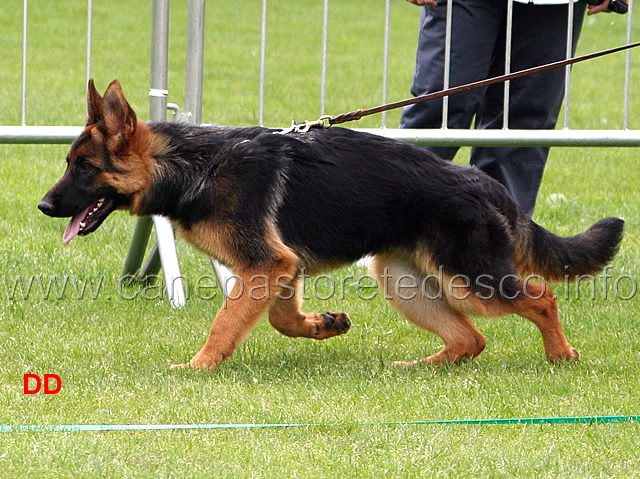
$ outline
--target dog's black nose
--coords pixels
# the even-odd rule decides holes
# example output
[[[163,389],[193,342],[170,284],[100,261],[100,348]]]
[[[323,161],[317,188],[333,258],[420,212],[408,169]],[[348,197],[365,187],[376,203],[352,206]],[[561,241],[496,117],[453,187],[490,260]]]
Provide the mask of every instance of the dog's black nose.
[[[54,206],[51,202],[51,201],[44,197],[38,205],[38,208],[45,214],[50,216],[53,214],[54,210]]]

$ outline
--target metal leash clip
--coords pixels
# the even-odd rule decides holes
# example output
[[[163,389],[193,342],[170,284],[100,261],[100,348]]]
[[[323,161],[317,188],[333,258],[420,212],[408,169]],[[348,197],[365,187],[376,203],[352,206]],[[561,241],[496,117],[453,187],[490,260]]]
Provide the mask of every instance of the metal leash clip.
[[[290,127],[273,133],[278,134],[301,133],[309,132],[308,131],[313,128],[329,128],[331,125],[329,120],[333,117],[330,115],[322,115],[318,120],[314,121],[305,121],[301,123],[296,123],[293,120]]]

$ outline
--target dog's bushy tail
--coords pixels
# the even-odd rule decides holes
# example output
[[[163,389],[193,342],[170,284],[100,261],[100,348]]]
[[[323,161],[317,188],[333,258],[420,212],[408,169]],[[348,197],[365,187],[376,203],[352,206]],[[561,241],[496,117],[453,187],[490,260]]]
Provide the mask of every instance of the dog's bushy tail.
[[[560,281],[567,275],[571,277],[575,275],[586,275],[598,273],[611,261],[616,254],[623,236],[624,220],[617,218],[606,218],[599,221],[583,233],[570,237],[560,237],[548,231],[522,215],[518,220],[518,225],[516,229],[516,249],[514,261],[516,268],[522,275],[531,274],[537,274],[549,281]]]

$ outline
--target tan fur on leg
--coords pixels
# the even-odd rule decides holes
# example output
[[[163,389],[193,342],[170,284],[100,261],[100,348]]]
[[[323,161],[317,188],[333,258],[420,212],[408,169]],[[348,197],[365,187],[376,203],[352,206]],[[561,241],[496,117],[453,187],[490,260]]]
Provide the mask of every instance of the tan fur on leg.
[[[421,360],[406,362],[401,361],[394,363],[399,365],[458,363],[472,358],[480,354],[484,349],[486,342],[484,337],[467,317],[451,309],[445,297],[429,297],[428,292],[421,287],[421,283],[428,274],[421,271],[407,259],[391,255],[378,255],[374,258],[373,270],[385,290],[385,294],[393,306],[415,324],[440,336],[445,344],[444,348],[438,353]],[[410,279],[416,278],[418,286],[414,296],[413,291],[402,291],[402,277]]]
[[[302,298],[299,275],[297,276],[272,303],[269,310],[269,321],[274,327],[283,334],[290,337],[303,337],[317,339],[325,339],[345,333],[349,330],[351,323],[348,314],[342,312],[312,313],[301,313]]]
[[[222,308],[220,309],[213,322],[209,337],[200,351],[186,364],[172,366],[171,368],[194,367],[211,370],[226,358],[230,356],[237,347],[246,337],[257,323],[275,297],[280,288],[278,278],[293,274],[297,260],[294,254],[288,256],[284,256],[274,265],[270,269],[246,271],[238,274],[239,278]],[[264,286],[266,295],[261,293],[258,297],[249,293],[249,286],[263,286],[255,284],[257,278],[262,282],[266,278],[267,282]]]

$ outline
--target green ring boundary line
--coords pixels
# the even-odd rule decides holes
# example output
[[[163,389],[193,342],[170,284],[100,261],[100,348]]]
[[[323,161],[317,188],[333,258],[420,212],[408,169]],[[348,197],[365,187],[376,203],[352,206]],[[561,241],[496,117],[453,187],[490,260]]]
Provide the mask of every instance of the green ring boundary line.
[[[257,429],[280,428],[321,427],[366,426],[398,426],[421,425],[493,425],[516,424],[603,424],[626,423],[640,423],[640,415],[623,415],[619,416],[596,416],[562,417],[520,418],[490,419],[465,419],[414,421],[370,422],[352,423],[307,423],[223,424],[168,424],[92,425],[0,425],[0,432],[36,431],[65,432],[88,431],[98,432],[103,431],[140,431],[163,430],[198,430],[221,429]]]

